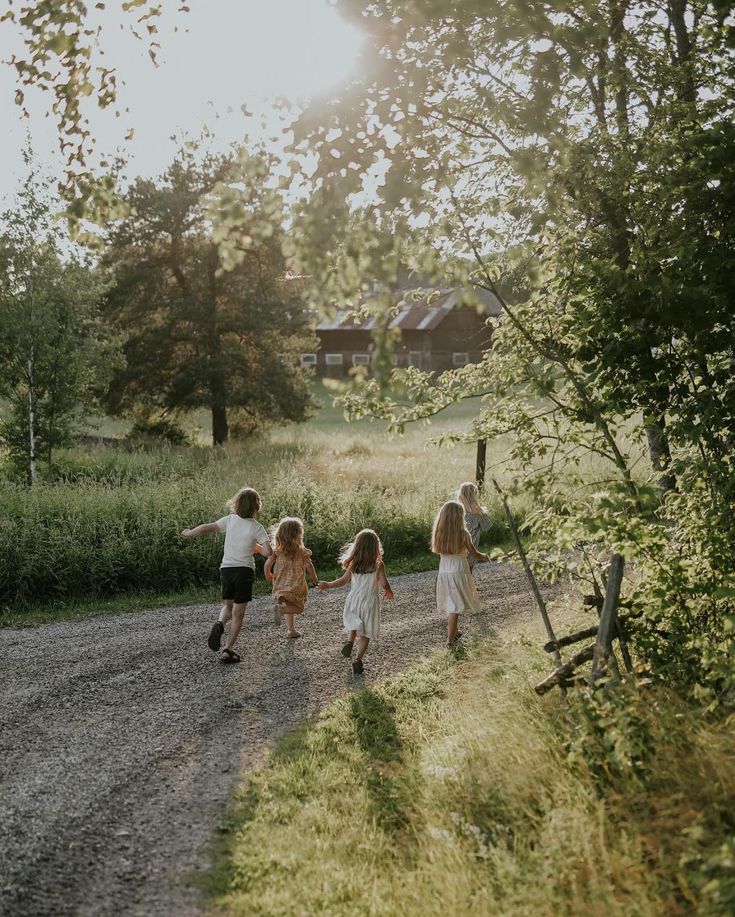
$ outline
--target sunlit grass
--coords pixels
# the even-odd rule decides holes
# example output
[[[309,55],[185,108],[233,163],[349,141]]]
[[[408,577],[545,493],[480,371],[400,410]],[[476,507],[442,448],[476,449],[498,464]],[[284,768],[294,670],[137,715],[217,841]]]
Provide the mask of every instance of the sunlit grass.
[[[318,721],[289,735],[273,753],[267,766],[246,777],[216,853],[218,865],[206,882],[217,914],[413,915],[649,915],[728,912],[735,903],[732,812],[735,795],[735,740],[729,727],[703,721],[697,711],[662,690],[630,691],[626,741],[646,740],[644,752],[631,767],[615,747],[615,718],[605,724],[611,747],[600,753],[591,737],[595,729],[576,698],[568,712],[557,695],[538,699],[528,683],[551,665],[537,648],[540,635],[536,626],[524,625],[519,632],[485,640],[458,657],[444,653],[383,685],[361,690],[333,704]]]

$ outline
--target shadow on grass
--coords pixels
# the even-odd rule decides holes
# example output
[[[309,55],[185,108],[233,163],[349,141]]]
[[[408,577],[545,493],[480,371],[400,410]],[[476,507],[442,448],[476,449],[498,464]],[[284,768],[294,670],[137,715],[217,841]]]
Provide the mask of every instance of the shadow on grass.
[[[365,688],[350,698],[350,708],[359,745],[370,758],[370,771],[367,777],[366,786],[375,814],[376,820],[383,830],[389,833],[397,833],[406,828],[409,819],[406,810],[406,795],[400,778],[404,770],[401,739],[395,724],[392,707],[379,693]]]

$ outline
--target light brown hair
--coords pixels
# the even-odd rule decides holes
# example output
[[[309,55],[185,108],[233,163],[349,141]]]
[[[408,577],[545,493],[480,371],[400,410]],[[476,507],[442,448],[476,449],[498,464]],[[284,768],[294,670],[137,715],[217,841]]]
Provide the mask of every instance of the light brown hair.
[[[370,573],[375,571],[383,558],[383,546],[378,536],[372,529],[362,529],[351,542],[343,546],[339,559],[343,568],[357,574]]]
[[[466,512],[481,513],[485,511],[479,502],[479,490],[476,484],[472,482],[465,482],[459,486],[458,495],[458,500],[464,505]]]
[[[234,496],[227,501],[226,507],[230,513],[234,513],[242,518],[253,518],[259,511],[261,507],[261,500],[257,491],[252,488],[244,487],[239,490]]]
[[[449,500],[441,507],[434,520],[431,539],[431,551],[440,555],[455,555],[463,553],[466,549],[470,536],[465,523],[465,508],[459,500]]]
[[[283,555],[293,555],[305,550],[303,539],[304,529],[302,521],[298,518],[294,517],[286,517],[277,524],[273,532],[273,544],[276,552]]]

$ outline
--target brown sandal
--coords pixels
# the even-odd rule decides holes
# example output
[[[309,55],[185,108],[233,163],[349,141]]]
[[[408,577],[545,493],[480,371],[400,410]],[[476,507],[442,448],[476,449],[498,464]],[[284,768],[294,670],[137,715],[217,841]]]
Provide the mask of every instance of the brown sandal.
[[[221,662],[226,664],[239,663],[241,660],[240,656],[232,650],[226,648],[222,650],[220,657]]]

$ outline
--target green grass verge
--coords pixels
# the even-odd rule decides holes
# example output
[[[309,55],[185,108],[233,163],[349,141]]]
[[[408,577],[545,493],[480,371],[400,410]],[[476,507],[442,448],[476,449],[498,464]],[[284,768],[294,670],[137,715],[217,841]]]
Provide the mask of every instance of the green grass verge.
[[[557,694],[538,699],[529,684],[551,665],[538,646],[540,634],[534,629],[473,645],[461,656],[445,652],[382,685],[361,690],[331,705],[319,719],[284,737],[267,764],[247,777],[216,842],[216,867],[204,881],[214,912],[239,915],[558,915],[726,914],[735,906],[735,737],[727,725],[705,721],[698,710],[661,688],[637,687],[594,702],[575,696],[568,711]]]

